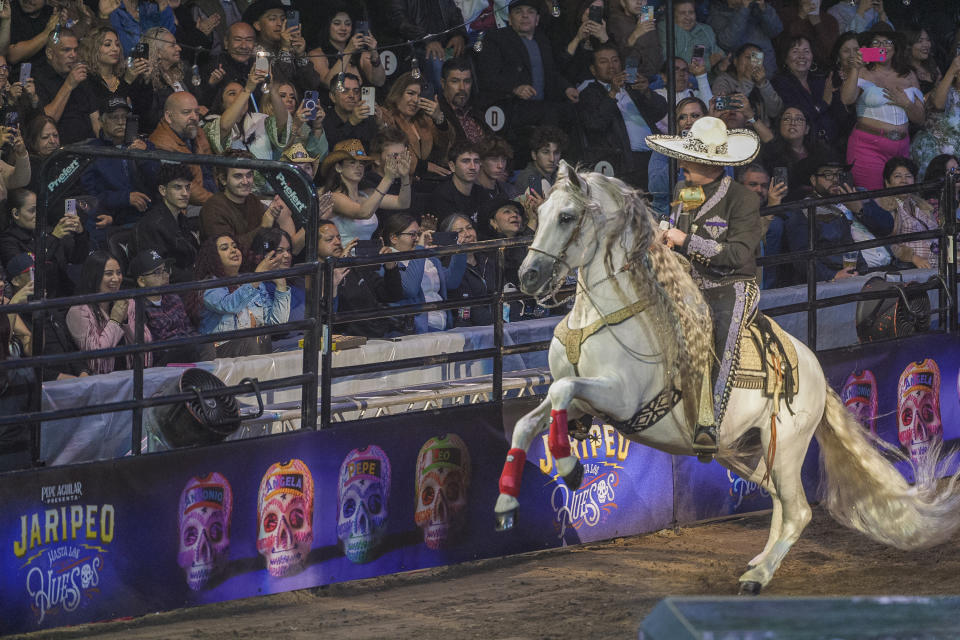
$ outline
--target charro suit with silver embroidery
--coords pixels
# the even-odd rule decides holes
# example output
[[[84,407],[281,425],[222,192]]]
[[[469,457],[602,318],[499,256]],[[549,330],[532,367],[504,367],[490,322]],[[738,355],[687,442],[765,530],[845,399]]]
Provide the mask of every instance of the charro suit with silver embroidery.
[[[689,258],[693,266],[693,275],[711,308],[714,321],[714,346],[718,359],[712,366],[714,411],[717,426],[722,420],[730,391],[731,373],[739,362],[738,343],[742,328],[751,321],[756,311],[759,294],[756,278],[756,258],[759,254],[762,230],[756,194],[726,176],[703,186],[705,202],[695,211],[682,212],[679,205],[675,205],[670,222],[687,234],[686,242],[678,250]],[[679,200],[679,190],[689,185],[679,183],[673,200]]]

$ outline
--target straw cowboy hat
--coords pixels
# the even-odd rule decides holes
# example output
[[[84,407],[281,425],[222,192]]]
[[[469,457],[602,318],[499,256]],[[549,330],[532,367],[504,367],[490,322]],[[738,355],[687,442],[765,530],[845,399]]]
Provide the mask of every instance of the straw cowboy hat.
[[[302,143],[298,142],[286,148],[281,155],[281,160],[287,161],[296,164],[304,164],[309,163],[313,165],[314,174],[316,173],[320,160],[319,156],[315,157],[311,156]]]
[[[728,130],[725,123],[718,118],[706,116],[696,120],[690,130],[681,135],[652,135],[645,138],[650,148],[667,156],[686,161],[710,165],[725,166],[738,166],[747,164],[755,158],[760,148],[760,140],[754,132],[744,129]]]
[[[357,139],[347,139],[336,143],[333,150],[323,161],[321,167],[321,175],[326,177],[330,170],[338,163],[348,159],[353,159],[365,162],[373,161],[365,152],[362,142]]]

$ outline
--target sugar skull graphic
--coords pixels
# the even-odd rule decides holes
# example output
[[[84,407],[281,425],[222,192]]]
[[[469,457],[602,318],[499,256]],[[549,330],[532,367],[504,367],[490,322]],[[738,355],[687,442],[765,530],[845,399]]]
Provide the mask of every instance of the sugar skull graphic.
[[[868,370],[852,372],[846,380],[841,393],[841,397],[845,407],[856,417],[858,421],[876,435],[876,424],[878,412],[878,398],[877,381],[872,371]]]
[[[386,528],[387,510],[391,481],[391,469],[389,459],[382,449],[374,444],[364,448],[355,449],[346,456],[340,467],[338,487],[338,511],[337,534],[342,543],[346,557],[353,563],[365,563],[375,559]]]
[[[300,459],[293,459],[287,462],[271,464],[261,481],[258,496],[258,517],[259,529],[257,543],[258,552],[264,557],[268,573],[275,577],[283,577],[295,574],[302,571],[313,541],[314,484],[309,468]]]
[[[901,374],[898,386],[898,428],[900,444],[910,451],[911,459],[915,462],[919,462],[933,443],[942,438],[942,427],[939,398],[940,390],[940,373],[936,362],[930,358],[924,360],[910,363]]]
[[[423,530],[425,544],[428,548],[437,549],[445,548],[463,528],[465,522],[471,471],[469,451],[461,438],[454,433],[429,439],[421,448],[417,458],[416,475],[416,502],[415,521],[417,526]]]
[[[229,555],[232,506],[232,491],[229,482],[219,473],[212,473],[190,478],[180,495],[178,515],[179,546],[178,563],[185,571],[188,585],[193,590],[203,589],[211,577],[226,565]]]

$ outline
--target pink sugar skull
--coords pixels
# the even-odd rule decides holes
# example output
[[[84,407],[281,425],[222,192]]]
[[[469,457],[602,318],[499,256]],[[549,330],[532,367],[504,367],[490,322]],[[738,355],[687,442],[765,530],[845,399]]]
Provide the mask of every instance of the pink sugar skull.
[[[232,491],[229,482],[218,472],[208,474],[190,478],[182,491],[179,502],[178,519],[179,542],[178,563],[185,571],[188,585],[193,590],[201,590],[212,576],[226,565],[229,555],[231,514],[232,516]]]
[[[415,521],[417,526],[423,530],[425,544],[430,549],[440,549],[446,547],[464,527],[470,480],[470,454],[463,440],[453,433],[442,436],[432,438],[425,443],[418,454],[416,472],[416,502]]]
[[[936,362],[930,359],[910,363],[901,374],[898,386],[898,428],[900,444],[910,452],[911,458],[915,463],[919,462],[933,443],[942,438],[942,427],[939,398],[940,388],[940,373]]]
[[[841,398],[845,406],[857,419],[863,425],[876,435],[876,423],[878,412],[878,394],[876,377],[870,370],[854,371],[849,375],[842,389]]]
[[[314,487],[311,472],[302,460],[294,459],[284,463],[275,463],[269,467],[261,481],[258,496],[258,517],[259,529],[257,545],[258,552],[264,557],[269,575],[276,577],[284,577],[298,573],[303,569],[313,541],[312,523],[314,500]]]
[[[340,467],[338,487],[338,515],[337,534],[342,543],[346,557],[353,563],[366,563],[376,558],[378,549],[386,529],[387,505],[389,499],[391,479],[391,468],[389,459],[383,450],[374,444],[364,448],[355,449],[346,456]]]

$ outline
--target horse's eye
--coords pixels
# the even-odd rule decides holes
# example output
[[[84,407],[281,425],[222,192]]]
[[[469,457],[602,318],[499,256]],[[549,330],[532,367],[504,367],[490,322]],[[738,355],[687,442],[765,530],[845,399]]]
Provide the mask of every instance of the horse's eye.
[[[561,214],[558,221],[562,224],[568,224],[574,221],[575,217],[569,214]]]

